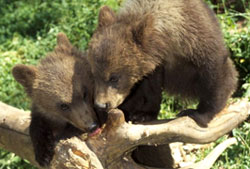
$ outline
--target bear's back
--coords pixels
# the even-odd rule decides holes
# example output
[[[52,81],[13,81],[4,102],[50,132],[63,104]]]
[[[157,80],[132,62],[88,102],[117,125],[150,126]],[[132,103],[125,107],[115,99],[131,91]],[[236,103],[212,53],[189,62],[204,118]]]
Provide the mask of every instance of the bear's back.
[[[219,24],[213,11],[201,0],[174,0],[176,1],[168,0],[128,0],[124,2],[123,6],[118,13],[118,21],[134,24],[133,23],[139,22],[144,18],[150,16],[152,21],[154,30],[150,40],[149,40],[148,51],[163,51],[166,53],[160,53],[159,56],[169,56],[163,59],[167,62],[171,62],[172,64],[176,62],[176,57],[181,56],[194,63],[199,66],[205,62],[214,60],[219,58],[212,57],[219,51],[223,52],[223,55],[227,55],[227,50],[225,46]]]

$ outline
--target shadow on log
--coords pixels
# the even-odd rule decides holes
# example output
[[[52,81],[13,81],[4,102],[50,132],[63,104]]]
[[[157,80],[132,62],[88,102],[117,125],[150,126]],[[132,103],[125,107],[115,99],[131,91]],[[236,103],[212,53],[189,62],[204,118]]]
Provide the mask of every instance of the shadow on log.
[[[248,117],[250,113],[250,104],[245,99],[234,103],[225,109],[211,121],[207,128],[200,128],[190,117],[181,117],[176,119],[156,121],[155,123],[147,124],[131,124],[125,122],[123,114],[120,110],[116,109],[111,110],[109,113],[108,121],[100,134],[94,137],[89,138],[84,135],[80,137],[75,137],[66,140],[62,140],[57,144],[55,154],[51,164],[51,169],[61,169],[65,168],[74,169],[82,168],[91,169],[97,168],[98,169],[140,169],[151,168],[135,163],[131,156],[131,152],[140,145],[153,145],[155,146],[174,142],[199,143],[199,144],[212,142],[229,132],[236,127]],[[15,108],[0,102],[0,147],[12,152],[28,160],[33,164],[38,166],[34,159],[34,155],[30,138],[28,134],[28,130],[30,119],[30,113]],[[209,156],[202,161],[186,168],[203,168],[206,166],[211,167],[217,157],[225,147],[236,142],[231,140],[224,144],[213,154]]]

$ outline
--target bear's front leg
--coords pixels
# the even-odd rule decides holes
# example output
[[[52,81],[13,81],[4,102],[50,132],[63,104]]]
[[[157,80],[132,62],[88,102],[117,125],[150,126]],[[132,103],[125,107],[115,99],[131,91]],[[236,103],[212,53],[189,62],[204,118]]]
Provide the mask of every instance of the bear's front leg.
[[[201,96],[200,97],[200,102],[197,108],[198,109],[189,109],[181,111],[178,115],[179,116],[188,116],[195,120],[197,124],[201,126],[202,127],[207,127],[209,122],[213,119],[215,115],[219,113],[226,105],[226,103],[229,97],[231,92],[229,91],[224,91],[226,90],[222,88],[216,89],[216,88],[213,90],[207,90],[210,91],[206,93],[204,92],[199,92],[203,95]]]
[[[194,120],[200,127],[207,127],[207,125],[211,118],[206,116],[210,116],[209,113],[201,113],[196,109],[185,109],[187,110],[182,110],[177,116],[177,117],[188,116]]]
[[[30,135],[34,150],[35,154],[35,158],[37,162],[38,162],[40,166],[44,167],[49,165],[51,160],[52,160],[54,153],[54,145],[55,141],[52,128],[51,127],[49,122],[43,116],[36,112],[32,112],[32,115],[30,127]]]

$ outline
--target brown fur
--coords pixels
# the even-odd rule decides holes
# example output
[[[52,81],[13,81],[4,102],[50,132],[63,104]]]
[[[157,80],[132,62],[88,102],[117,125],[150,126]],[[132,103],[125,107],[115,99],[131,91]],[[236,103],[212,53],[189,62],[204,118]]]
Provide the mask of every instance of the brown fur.
[[[131,121],[134,123],[146,122],[154,120],[156,120],[159,113],[162,96],[163,69],[159,67],[151,74],[144,78],[133,87],[130,93],[126,99],[124,101],[118,108],[122,110],[124,113],[126,121]]]
[[[126,0],[117,15],[108,7],[104,7],[100,10],[99,19],[99,25],[89,45],[89,52],[88,57],[90,61],[93,74],[96,80],[95,103],[98,105],[106,105],[105,108],[114,108],[119,106],[129,94],[135,84],[160,66],[164,67],[163,87],[169,93],[175,95],[179,95],[186,98],[198,99],[200,101],[197,110],[188,110],[181,113],[183,115],[189,115],[202,125],[205,126],[213,117],[217,113],[225,106],[227,100],[235,90],[237,83],[237,73],[229,57],[229,53],[225,46],[218,22],[215,16],[205,3],[200,0],[178,0],[174,1],[168,0]]]
[[[23,85],[31,98],[33,104],[43,115],[48,117],[57,121],[66,121],[71,123],[82,130],[86,130],[88,126],[92,123],[95,118],[95,114],[92,108],[92,103],[93,81],[88,63],[87,62],[84,55],[78,51],[70,44],[65,35],[59,33],[58,38],[58,44],[54,51],[45,58],[41,60],[39,64],[36,66],[16,65],[13,70],[13,74],[17,81]],[[72,109],[68,112],[64,112],[59,108],[62,103],[68,104]],[[84,98],[85,91],[88,96],[85,101]]]
[[[78,129],[82,131],[89,132],[93,131],[93,127],[97,127],[97,118],[93,108],[93,79],[91,75],[90,68],[85,55],[74,48],[70,43],[64,34],[60,33],[57,38],[57,45],[53,52],[47,55],[47,57],[41,60],[37,66],[17,65],[13,68],[13,74],[16,80],[25,87],[26,90],[32,101],[32,111],[30,129],[30,134],[33,144],[37,160],[41,166],[48,165],[53,155],[53,148],[56,138],[66,136],[67,132],[71,135],[75,131],[79,132]]]

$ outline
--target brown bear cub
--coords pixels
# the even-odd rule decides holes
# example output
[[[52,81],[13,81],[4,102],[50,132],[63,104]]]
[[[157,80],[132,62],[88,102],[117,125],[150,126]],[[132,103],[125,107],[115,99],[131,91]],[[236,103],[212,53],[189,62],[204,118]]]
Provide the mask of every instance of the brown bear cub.
[[[183,97],[198,100],[199,104],[196,110],[191,109],[182,111],[180,115],[188,115],[193,118],[196,122],[202,126],[207,126],[207,123],[220,111],[224,108],[228,99],[236,89],[237,83],[237,73],[233,65],[228,51],[225,46],[218,22],[215,15],[202,0],[153,0],[126,0],[117,15],[109,8],[105,6],[100,10],[98,26],[89,45],[88,57],[90,61],[92,70],[95,80],[95,106],[105,110],[118,107],[126,98],[130,93],[131,89],[141,80],[151,74],[159,67],[164,67],[163,88],[170,94],[177,95]]]
[[[23,85],[32,101],[32,109],[30,129],[30,134],[35,153],[36,159],[41,166],[49,165],[54,153],[54,145],[57,140],[61,138],[66,138],[82,132],[89,132],[91,133],[98,129],[98,123],[96,115],[93,109],[93,79],[91,76],[90,68],[87,62],[86,56],[74,48],[64,34],[60,33],[57,37],[57,45],[53,52],[48,55],[47,57],[41,60],[39,65],[37,66],[16,65],[13,69],[13,75],[18,82]]]

